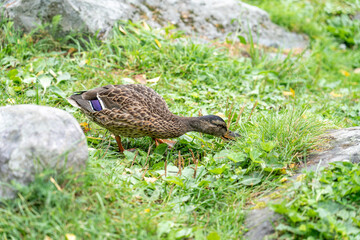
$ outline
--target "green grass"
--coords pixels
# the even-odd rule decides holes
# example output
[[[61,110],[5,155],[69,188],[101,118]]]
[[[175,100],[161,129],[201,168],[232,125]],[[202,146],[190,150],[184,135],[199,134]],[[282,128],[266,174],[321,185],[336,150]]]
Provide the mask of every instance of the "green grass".
[[[290,202],[285,200],[283,202],[270,206],[277,212],[283,214],[287,217],[288,223],[283,223],[277,226],[278,231],[286,234],[282,235],[287,239],[358,239],[360,234],[359,201],[360,180],[359,176],[360,172],[359,164],[355,164],[347,162],[335,162],[330,168],[325,170],[322,174],[311,172],[304,177],[300,182],[295,182],[288,190],[286,194],[286,199],[293,199]]]
[[[225,117],[231,129],[241,134],[239,141],[227,143],[215,137],[196,133],[189,133],[179,138],[175,148],[169,149],[162,145],[155,148],[150,138],[124,139],[125,148],[137,148],[138,152],[119,155],[115,141],[108,132],[92,123],[87,133],[90,155],[86,170],[77,174],[48,172],[40,174],[29,187],[16,186],[19,190],[19,198],[0,204],[0,236],[4,239],[42,239],[46,236],[56,239],[64,239],[69,232],[81,239],[240,239],[247,230],[244,226],[245,211],[257,197],[268,193],[282,184],[281,179],[291,173],[296,165],[306,159],[307,152],[319,144],[319,137],[326,129],[355,126],[360,124],[359,89],[359,75],[353,71],[360,67],[358,43],[351,43],[350,38],[356,39],[356,31],[342,38],[340,34],[344,27],[334,24],[335,13],[323,13],[324,1],[307,2],[283,0],[279,4],[289,11],[280,11],[269,1],[256,2],[269,11],[274,21],[293,30],[309,34],[311,42],[309,57],[289,57],[284,61],[266,57],[266,51],[252,47],[250,59],[229,52],[227,48],[195,43],[167,27],[164,35],[156,30],[148,30],[140,24],[120,22],[115,28],[111,38],[101,41],[89,36],[59,34],[58,22],[62,20],[58,16],[53,22],[26,35],[14,29],[12,21],[4,20],[0,25],[0,105],[35,104],[57,107],[73,114],[79,122],[88,122],[84,115],[67,103],[65,98],[75,91],[89,89],[101,85],[127,83],[137,75],[145,74],[147,79],[161,77],[157,83],[147,84],[163,96],[172,112],[179,115],[218,114]],[[301,224],[284,224],[277,234],[297,235]],[[309,230],[301,233],[300,237],[320,236]],[[341,11],[343,15],[351,14],[357,6],[353,6]],[[59,191],[49,178],[54,177],[63,190]],[[343,199],[342,195],[334,191],[330,197]],[[342,2],[332,1],[333,6],[342,6]],[[347,207],[356,206],[355,202],[347,201]],[[328,26],[335,26],[336,30],[329,30]],[[168,173],[164,176],[165,162]],[[181,163],[181,174],[179,170],[179,158]],[[294,195],[306,194],[299,191]],[[352,29],[357,30],[356,22]]]

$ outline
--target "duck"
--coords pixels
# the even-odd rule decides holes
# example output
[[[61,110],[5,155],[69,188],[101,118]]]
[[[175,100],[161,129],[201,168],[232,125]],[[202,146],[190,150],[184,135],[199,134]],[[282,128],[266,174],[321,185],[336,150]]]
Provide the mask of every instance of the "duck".
[[[227,140],[235,140],[240,135],[229,130],[225,122],[221,117],[214,115],[210,115],[195,117],[186,117],[175,115],[170,111],[166,102],[155,90],[144,85],[138,84],[125,84],[123,85],[108,85],[85,91],[76,92],[67,99],[70,104],[79,109],[91,120],[102,127],[107,129],[114,134],[120,153],[124,152],[125,150],[121,142],[121,137],[138,138],[147,136],[153,138],[156,144],[166,143],[170,146],[173,141],[166,141],[170,138],[176,138],[188,132],[194,131],[211,135]]]

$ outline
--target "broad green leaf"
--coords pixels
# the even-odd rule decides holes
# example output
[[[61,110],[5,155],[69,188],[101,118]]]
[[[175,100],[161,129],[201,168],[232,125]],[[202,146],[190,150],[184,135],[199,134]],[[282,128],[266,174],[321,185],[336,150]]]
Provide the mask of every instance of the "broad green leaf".
[[[45,93],[47,88],[51,85],[52,78],[48,76],[44,75],[40,76],[38,79],[40,84],[43,88],[44,89],[43,93]]]
[[[190,94],[192,97],[198,99],[199,98],[199,94],[195,92],[194,92]]]
[[[13,69],[9,71],[8,71],[7,75],[9,78],[11,80],[15,82],[21,82],[21,80],[18,76],[18,72],[19,73],[17,69]]]
[[[27,77],[23,79],[23,82],[27,84],[33,83],[36,82],[36,77]]]
[[[240,42],[240,43],[245,44],[247,44],[247,42],[245,38],[246,37],[244,37],[240,35],[237,36]]]
[[[192,233],[192,229],[190,228],[184,228],[176,232],[175,236],[177,239],[181,239],[188,238],[190,237]]]
[[[253,186],[259,184],[261,182],[261,178],[259,177],[246,177],[248,178],[244,178],[242,181],[238,182],[246,186]]]
[[[250,159],[255,162],[258,162],[260,157],[262,153],[257,149],[251,149],[249,155]]]
[[[306,219],[307,218],[303,216],[295,210],[290,210],[292,211],[289,211],[287,215],[291,220],[292,222],[297,223],[295,222],[305,221]]]
[[[320,218],[324,219],[328,219],[326,218],[331,215],[331,213],[325,209],[321,208],[318,208],[317,210],[317,214],[318,213]]]
[[[167,178],[166,176],[165,181],[172,183],[173,183],[179,186],[184,187],[184,183],[183,183],[182,179],[178,178],[180,177],[174,176],[170,176],[168,177]]]
[[[23,90],[24,89],[20,86],[13,86],[13,90],[17,92],[19,92]]]
[[[215,174],[221,174],[225,171],[228,166],[226,164],[222,164],[222,165],[221,167],[213,168],[214,169],[209,169],[208,171]]]
[[[269,152],[276,146],[276,143],[273,141],[269,141],[267,142],[262,142],[260,143],[261,147],[264,151]]]
[[[232,153],[230,150],[223,150],[215,154],[213,158],[218,162],[224,162],[224,159],[225,161],[228,157],[228,155]]]
[[[56,86],[53,86],[53,85],[49,87],[49,90],[54,93],[58,96],[62,98],[66,98],[67,96],[61,89]]]
[[[279,224],[279,225],[275,227],[276,230],[281,231],[287,231],[298,234],[302,235],[303,233],[296,227],[291,227],[282,223]]]
[[[123,153],[128,161],[133,161],[135,157],[135,154],[137,153],[129,151],[124,151]]]
[[[190,167],[185,167],[182,171],[182,175],[180,176],[187,178],[192,178],[190,179],[194,178],[194,169]]]
[[[206,180],[202,180],[199,184],[198,182],[198,187],[204,187],[208,186],[211,182],[211,181]]]
[[[70,80],[71,78],[71,77],[70,73],[66,72],[61,74],[56,78],[58,84],[59,83],[62,81]]]
[[[245,161],[247,156],[245,153],[239,152],[233,152],[229,154],[228,153],[227,158],[236,163],[238,162]]]
[[[26,96],[28,97],[32,97],[36,96],[36,91],[31,89],[29,91],[28,89],[25,93]]]
[[[289,212],[289,208],[286,207],[286,202],[282,202],[280,203],[273,203],[269,204],[270,208],[276,212],[280,214],[287,214]]]
[[[358,185],[360,185],[360,176],[359,172],[354,172],[352,175],[352,180]]]
[[[157,229],[157,235],[159,239],[163,234],[168,234],[174,226],[175,225],[174,222],[170,221],[163,221],[159,223],[158,222]]]
[[[267,159],[262,166],[264,170],[265,171],[269,172],[278,171],[282,169],[287,165],[278,160],[279,159],[277,155],[273,154],[273,152],[272,152],[267,155]]]
[[[207,170],[206,170],[205,166],[198,166],[196,173],[196,178],[197,180],[200,179],[207,174]]]
[[[155,148],[154,153],[161,155],[163,155],[166,151],[168,149],[168,145],[166,143],[162,143],[160,144]]]
[[[172,165],[169,164],[166,169],[167,171],[166,175],[169,176],[174,176],[178,175],[179,170],[176,166]],[[165,173],[165,169],[161,169],[163,170],[158,170],[155,172],[161,175],[164,175]]]
[[[299,227],[299,230],[303,232],[306,232],[307,230],[307,226],[305,224],[301,224]]]
[[[210,235],[207,236],[207,240],[220,240],[221,239],[218,233],[216,232],[212,232],[208,234]]]

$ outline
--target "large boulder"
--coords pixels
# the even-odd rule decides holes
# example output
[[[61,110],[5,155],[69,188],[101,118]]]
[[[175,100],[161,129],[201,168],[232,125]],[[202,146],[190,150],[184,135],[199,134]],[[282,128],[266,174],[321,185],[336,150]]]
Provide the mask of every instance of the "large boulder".
[[[130,20],[135,21],[144,20],[150,25],[154,27],[162,27],[171,24],[175,25],[179,29],[190,35],[202,36],[211,39],[225,39],[229,34],[233,34],[236,40],[238,34],[247,37],[248,30],[251,29],[254,40],[262,45],[285,48],[304,48],[308,43],[305,37],[301,35],[289,32],[271,22],[268,14],[264,11],[258,8],[236,0],[118,0],[105,0],[101,1],[93,0],[49,0],[45,1],[39,0],[3,0],[2,6],[5,10],[6,15],[14,20],[16,24],[29,31],[41,23],[48,22],[56,15],[62,15],[63,19],[61,25],[64,30],[85,30],[94,33],[99,30],[106,37],[117,20]]]
[[[0,198],[11,198],[15,196],[16,192],[11,186],[12,180],[24,186],[34,180],[35,175],[44,169],[68,170],[76,172],[85,167],[88,156],[88,150],[85,136],[76,120],[68,113],[59,109],[49,107],[33,105],[19,105],[15,106],[10,106],[0,107]]]

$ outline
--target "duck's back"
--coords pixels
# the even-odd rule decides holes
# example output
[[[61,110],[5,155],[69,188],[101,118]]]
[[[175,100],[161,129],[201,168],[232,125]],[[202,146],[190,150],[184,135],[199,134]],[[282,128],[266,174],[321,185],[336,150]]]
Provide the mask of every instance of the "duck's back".
[[[109,96],[115,96],[115,108],[119,107],[122,108],[127,108],[131,109],[136,108],[145,109],[152,114],[155,114],[165,118],[172,116],[172,114],[169,110],[167,104],[162,97],[156,92],[152,89],[143,85],[137,84],[130,84],[128,85],[113,85],[114,89],[113,91],[106,91],[102,92],[100,96],[104,95],[104,96],[108,95]]]

